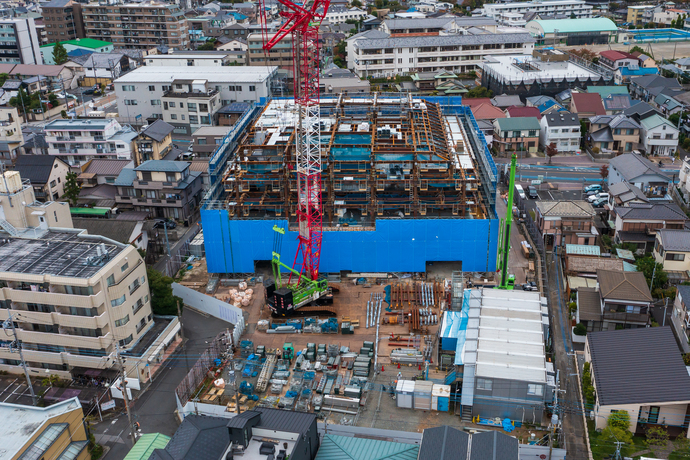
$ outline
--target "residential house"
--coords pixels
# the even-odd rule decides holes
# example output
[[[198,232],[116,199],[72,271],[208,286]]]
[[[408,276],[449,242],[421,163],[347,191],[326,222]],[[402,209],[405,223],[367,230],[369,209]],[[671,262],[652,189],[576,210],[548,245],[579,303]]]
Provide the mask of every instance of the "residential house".
[[[609,187],[608,192],[610,197],[609,202],[612,208],[615,206],[627,206],[631,203],[635,203],[642,204],[649,203],[649,200],[641,190],[636,186],[627,182],[618,182]]]
[[[54,458],[78,460],[91,460],[91,455],[88,448],[89,441],[85,430],[84,412],[78,396],[74,396],[44,407],[2,402],[0,406],[0,416],[3,421],[3,429],[0,439],[8,459],[18,459],[39,458],[50,459]]]
[[[474,116],[475,120],[488,120],[492,122],[497,119],[502,118],[506,118],[506,115],[504,111],[488,103],[489,104],[482,104],[474,106],[471,106],[471,110]]]
[[[197,207],[201,200],[201,173],[197,171],[190,171],[190,163],[183,161],[147,160],[134,169],[124,168],[114,183],[118,188],[116,199],[119,208],[151,212],[158,218],[169,218],[175,220],[184,221],[188,224],[196,220]]]
[[[539,135],[541,126],[536,117],[522,117],[518,118],[499,118],[494,121],[494,139],[493,144],[495,149],[502,154],[510,153],[518,151],[526,151],[532,153],[536,153],[539,145]]]
[[[134,157],[135,165],[138,166],[149,160],[163,160],[173,147],[172,140],[172,134],[175,127],[162,120],[158,119],[146,127],[134,140],[135,147],[134,152]]]
[[[614,240],[616,244],[625,244],[633,247],[638,254],[642,254],[652,251],[655,239],[655,233],[660,229],[683,229],[688,219],[684,212],[674,203],[663,202],[659,203],[651,203],[647,204],[630,203],[626,206],[614,206],[611,217],[615,224]]]
[[[133,167],[133,160],[96,159],[90,160],[81,167],[81,172],[77,178],[82,189],[96,187],[104,185],[109,185],[113,187],[116,180],[122,170],[126,167]]]
[[[447,81],[459,78],[452,72],[441,70],[443,71],[418,72],[411,75],[412,81],[417,89],[420,91],[434,91],[438,85]]]
[[[573,244],[592,245],[596,244],[596,235],[593,231],[593,219],[596,213],[591,204],[585,201],[574,201],[537,201],[536,206],[536,222],[547,247],[554,247],[566,244]]]
[[[589,139],[591,146],[597,148],[602,152],[606,152],[625,153],[630,152],[637,148],[639,144],[641,127],[636,121],[622,114],[617,115],[602,115],[589,118],[590,127]]]
[[[598,288],[579,288],[577,296],[577,321],[585,326],[588,332],[629,328],[647,327],[649,323],[649,313],[653,302],[651,293],[642,272],[606,270],[600,269],[597,273],[597,282]]]
[[[581,137],[580,130],[581,126],[578,116],[569,112],[555,112],[542,117],[540,122],[541,126],[540,133],[540,145],[543,150],[553,142],[560,153],[580,152],[580,143]]]
[[[17,107],[8,106],[0,106],[0,163],[7,165],[12,164],[19,153],[20,148],[24,142],[24,137],[22,131],[22,120],[19,116]]]
[[[663,115],[658,110],[658,109],[646,102],[642,101],[633,101],[634,103],[628,108],[623,111],[623,114],[633,119],[639,123],[643,119],[647,118],[656,114]]]
[[[605,115],[606,111],[603,105],[601,96],[596,93],[572,93],[572,96],[570,104],[570,113],[577,113],[580,119],[587,119],[599,115]]]
[[[669,281],[673,284],[678,284],[690,279],[688,272],[690,269],[690,230],[684,229],[658,229],[656,233],[653,256],[657,262],[663,265],[664,271],[667,272]]]
[[[222,35],[217,41],[227,41],[216,48],[219,51],[227,51],[232,53],[228,57],[234,65],[246,65],[246,57],[248,46],[246,39],[242,38],[228,38]]]
[[[506,109],[505,112],[508,118],[529,117],[534,117],[541,120],[541,113],[537,107],[515,106],[511,106]]]
[[[611,94],[606,96],[602,99],[607,115],[615,115],[621,113],[632,105],[632,100],[628,94]]]
[[[655,327],[595,332],[588,334],[585,346],[585,361],[591,364],[591,374],[595,400],[591,409],[595,427],[599,430],[606,427],[608,419],[618,411],[626,411],[630,420],[630,432],[643,436],[649,427],[660,427],[672,437],[687,436],[687,417],[690,401],[690,378],[670,327]]]
[[[242,102],[236,102],[224,106],[217,112],[218,122],[218,126],[230,126],[234,125],[237,120],[247,111],[251,108],[250,104]]]
[[[195,158],[209,159],[213,154],[216,149],[221,143],[230,130],[230,127],[226,126],[216,126],[214,127],[201,127],[194,132],[192,136],[192,151]]]
[[[164,93],[161,99],[163,107],[163,121],[174,127],[176,132],[190,135],[201,126],[214,126],[217,111],[222,107],[220,97],[220,88],[212,85],[207,81],[175,79],[169,90]]]
[[[687,16],[687,10],[674,8],[664,8],[662,11],[654,13],[652,22],[656,24],[662,24],[666,26],[671,26],[674,21],[681,17]]]
[[[662,93],[672,96],[675,94],[683,91],[682,87],[675,78],[668,78],[657,75],[647,75],[634,78],[631,78],[629,88],[631,94],[634,98],[649,102]]]
[[[612,159],[609,163],[609,174],[607,178],[608,187],[619,182],[625,181],[635,185],[643,191],[648,197],[663,197],[666,195],[671,178],[660,170],[656,164],[650,161],[642,155],[630,153],[618,156]]]
[[[661,93],[653,99],[654,106],[658,108],[665,117],[667,117],[673,114],[681,112],[684,108],[682,103],[673,97],[667,95],[663,93]]]
[[[503,95],[498,95],[492,98],[491,101],[492,105],[502,110],[505,110],[509,107],[518,106],[523,106],[524,104],[521,100],[519,95],[511,95],[501,94]]]
[[[682,353],[690,353],[690,286],[678,285],[672,311],[671,318],[671,325]]]
[[[637,58],[639,62],[639,66],[643,68],[656,68],[657,66],[656,61],[651,57],[639,51],[636,51],[630,54]]]
[[[643,67],[633,68],[623,67],[619,67],[614,74],[614,82],[619,85],[629,85],[632,78],[647,76],[658,75],[659,71],[658,67]]]
[[[679,130],[666,118],[657,115],[646,118],[640,122],[642,128],[640,138],[645,152],[649,155],[654,155],[673,156],[678,148],[679,134]]]
[[[685,157],[681,166],[679,173],[679,178],[678,189],[683,195],[687,201],[690,197],[690,157]]]
[[[155,450],[148,460],[191,460],[203,458],[207,460],[224,460],[233,456],[233,452],[240,449],[244,453],[258,453],[261,448],[267,451],[272,449],[277,458],[289,458],[293,460],[315,460],[320,444],[316,414],[278,409],[258,407],[239,414],[232,418],[191,414],[186,416],[165,448]],[[265,439],[270,438],[273,442],[268,446]],[[198,455],[203,450],[203,456]]]
[[[629,53],[623,51],[609,50],[599,52],[600,56],[598,63],[604,67],[614,71],[620,67],[636,67],[639,65],[639,61],[636,57]]]
[[[54,37],[49,44],[41,46],[40,50],[44,64],[52,65],[56,64],[53,58],[54,48],[58,42],[64,47],[68,54],[74,51],[81,51],[85,54],[98,53],[112,53],[114,49],[113,43],[105,41],[84,38],[68,39]],[[75,2],[75,6],[80,4]],[[53,0],[56,1],[64,1],[62,0]]]
[[[690,72],[690,57],[685,57],[677,59],[673,65],[681,72],[685,73]]]
[[[66,162],[59,158],[51,155],[18,155],[14,168],[21,176],[25,180],[29,180],[34,190],[34,194],[36,199],[43,202],[48,201],[57,201],[64,193],[64,187],[66,176],[70,171],[70,167]]]
[[[492,120],[484,119],[476,119],[477,126],[484,136],[487,145],[490,149],[493,145],[493,140],[494,126]]]

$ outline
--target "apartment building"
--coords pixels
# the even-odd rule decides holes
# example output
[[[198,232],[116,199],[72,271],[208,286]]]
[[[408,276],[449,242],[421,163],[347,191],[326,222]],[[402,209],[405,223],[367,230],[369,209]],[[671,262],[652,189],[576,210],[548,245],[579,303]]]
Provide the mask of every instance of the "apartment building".
[[[263,38],[261,33],[253,33],[247,36],[247,52],[246,63],[250,66],[277,66],[280,70],[281,75],[290,79],[294,78],[292,47],[292,35],[289,34],[277,43],[272,49],[267,51],[263,49]]]
[[[172,82],[171,89],[164,93],[162,98],[163,110],[163,121],[173,126],[176,133],[190,135],[201,126],[212,126],[217,123],[216,114],[222,106],[220,102],[220,91],[207,81],[189,80],[176,80]]]
[[[344,6],[340,6],[336,5],[329,8],[325,18],[330,24],[336,24],[345,23],[349,20],[353,21],[358,21],[367,17],[367,11],[354,7],[348,8]]]
[[[72,40],[85,37],[83,20],[82,15],[82,4],[73,0],[52,0],[41,5],[41,7],[46,34],[46,39],[48,43]]]
[[[116,200],[119,208],[151,212],[156,218],[168,218],[176,220],[191,222],[196,219],[196,209],[201,200],[202,183],[201,172],[190,170],[190,163],[182,161],[150,160],[133,169],[129,168],[124,168],[114,183],[118,190]]]
[[[165,108],[163,102],[164,94],[184,90],[184,85],[195,84],[217,92],[221,107],[234,102],[257,102],[268,97],[272,93],[268,90],[273,84],[277,71],[277,67],[204,66],[174,67],[145,66],[134,70],[116,80],[115,84],[120,120],[136,123],[138,114],[146,121],[164,117]],[[186,133],[189,129],[181,125],[178,131]],[[189,123],[188,112],[184,121]],[[184,102],[175,100],[176,104],[174,110],[178,109],[177,102]],[[183,122],[179,116],[176,122]],[[178,83],[171,83],[174,78]],[[174,109],[168,105],[168,110]]]
[[[653,5],[632,5],[627,7],[627,18],[626,22],[635,25],[647,23],[651,22],[657,9],[660,13],[662,11],[661,7],[657,7]]]
[[[33,18],[7,18],[5,19],[0,19],[0,64],[16,64],[39,65],[43,64],[40,51],[41,45],[37,31],[35,22]]]
[[[174,50],[183,50],[188,48],[189,42],[187,21],[183,10],[177,5],[173,3],[162,3],[152,0],[140,3],[109,4],[105,2],[99,3],[91,3],[83,5],[83,19],[87,37],[107,41],[113,42],[117,48],[136,49],[147,49],[165,46]]]
[[[593,17],[593,6],[588,4],[583,0],[555,0],[551,1],[514,2],[506,3],[485,4],[483,8],[485,16],[495,19],[499,23],[507,25],[507,21],[517,15],[523,16],[528,13],[536,13],[541,16],[547,16],[562,15],[570,18],[574,15],[577,18],[589,18]]]
[[[348,53],[348,68],[352,70],[360,77],[375,77],[400,75],[415,72],[425,72],[445,70],[455,72],[468,72],[476,70],[485,57],[498,55],[521,54],[532,54],[535,41],[528,33],[488,33],[484,30],[481,34],[404,36],[384,38],[369,38],[363,37],[352,42],[352,53]]]
[[[45,125],[45,140],[48,146],[47,150],[49,155],[58,155],[72,167],[78,167],[95,158],[112,159],[132,159],[133,141],[138,134],[129,126],[123,126],[114,119],[66,119],[62,120],[55,120]]]
[[[494,19],[485,17],[462,17],[453,16],[449,17],[423,18],[408,19],[410,18],[401,18],[387,19],[380,24],[380,31],[389,34],[419,34],[424,33],[443,34],[460,33],[463,29],[474,28],[483,29],[493,33],[496,32],[497,23]]]
[[[170,54],[149,55],[145,57],[145,66],[163,66],[167,67],[174,66],[182,67],[203,66],[219,66],[228,65],[233,62],[236,58],[233,53],[226,51],[190,51],[189,50],[174,52]]]

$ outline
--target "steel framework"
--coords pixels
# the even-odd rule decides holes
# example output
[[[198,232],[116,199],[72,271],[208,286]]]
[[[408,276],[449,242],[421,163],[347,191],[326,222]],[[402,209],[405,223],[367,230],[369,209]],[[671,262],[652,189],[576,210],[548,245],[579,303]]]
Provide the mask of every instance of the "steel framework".
[[[301,275],[306,273],[311,280],[318,280],[322,233],[321,164],[319,82],[319,66],[320,58],[318,36],[319,27],[329,8],[330,0],[313,0],[313,3],[296,4],[288,0],[278,0],[287,10],[280,13],[285,20],[275,35],[269,38],[265,4],[261,0],[263,46],[264,50],[270,50],[286,36],[292,34],[292,43],[294,79],[294,98],[298,112],[298,122],[296,128],[296,169],[298,188],[297,218],[299,230],[299,243],[293,266]]]

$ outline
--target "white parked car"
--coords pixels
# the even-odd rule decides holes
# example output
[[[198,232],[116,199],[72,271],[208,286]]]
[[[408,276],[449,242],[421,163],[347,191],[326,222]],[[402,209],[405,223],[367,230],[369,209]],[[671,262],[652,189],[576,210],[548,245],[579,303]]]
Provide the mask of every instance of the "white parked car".
[[[601,199],[605,199],[608,200],[609,198],[609,193],[603,192],[601,192],[595,195],[588,196],[587,199],[590,203],[592,203],[597,200]]]

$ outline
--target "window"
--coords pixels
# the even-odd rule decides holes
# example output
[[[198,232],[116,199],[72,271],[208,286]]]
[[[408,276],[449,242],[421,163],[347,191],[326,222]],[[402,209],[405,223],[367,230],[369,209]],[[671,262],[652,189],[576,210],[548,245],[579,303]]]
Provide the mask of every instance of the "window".
[[[171,121],[172,120],[177,120],[177,115],[175,114],[170,114]]]
[[[529,130],[528,137],[536,137],[537,135],[537,131],[535,130]]]
[[[154,90],[155,92],[155,85],[149,85],[148,88],[148,90],[153,92]]]
[[[119,343],[120,346],[124,346],[132,342],[133,338],[133,336],[131,333],[127,338],[120,340]]]
[[[126,298],[127,297],[123,294],[120,298],[113,300],[111,300],[111,306],[114,307],[121,305],[125,302]]]
[[[528,395],[541,396],[543,395],[543,386],[538,384],[528,384],[528,388],[527,393]]]
[[[198,117],[195,115],[189,115],[189,120],[190,124],[198,124]]]
[[[478,378],[477,381],[477,387],[475,387],[479,390],[484,390],[491,391],[492,389],[492,381],[488,379]]]
[[[133,92],[137,89],[135,89],[135,85],[123,85],[122,88],[123,91],[129,91]]]
[[[186,117],[183,113],[181,116],[181,120],[183,120],[183,122],[186,118]]]
[[[210,124],[210,117],[208,115],[204,115],[200,117],[201,123],[202,124]]]
[[[115,279],[114,274],[111,274],[107,279],[107,286],[111,286],[115,284]]]
[[[124,102],[126,106],[134,106],[138,105],[137,100],[129,100],[125,99]]]
[[[196,112],[197,110],[197,104],[195,103],[188,103],[187,105],[188,111],[192,112]]]
[[[174,108],[176,107],[175,102],[171,102],[173,101],[169,102],[169,106],[170,108]]]
[[[627,129],[627,135],[634,135],[634,129]]]
[[[684,261],[685,254],[671,253],[666,253],[665,258],[665,260],[674,261]]]
[[[157,191],[155,190],[146,190],[145,193],[145,197],[151,199],[156,199],[158,198]]]
[[[249,90],[250,92],[254,92],[256,91],[256,87],[252,85],[249,86]]]
[[[130,294],[130,295],[140,287],[140,282],[138,278],[134,280],[134,282],[129,286]]]
[[[121,266],[121,272],[125,272],[128,268],[128,262],[125,263],[125,264]]]
[[[129,319],[129,315],[127,315],[123,318],[115,321],[115,325],[116,327],[120,327],[128,323],[130,318]]]
[[[152,106],[159,106],[161,105],[161,101],[159,100],[151,100],[150,103]]]
[[[207,144],[207,140],[202,138],[200,138],[197,140],[197,144],[200,145],[205,145]]]

